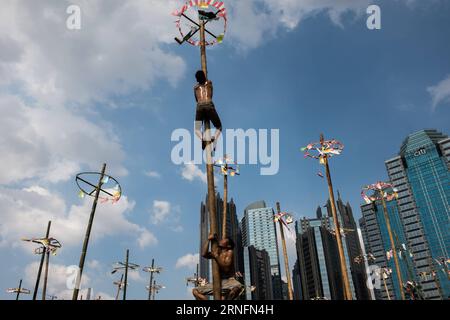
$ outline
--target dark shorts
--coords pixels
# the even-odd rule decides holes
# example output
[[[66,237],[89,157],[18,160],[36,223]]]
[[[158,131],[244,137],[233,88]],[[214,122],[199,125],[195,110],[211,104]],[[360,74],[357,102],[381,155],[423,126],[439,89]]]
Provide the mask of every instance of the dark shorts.
[[[236,288],[243,289],[244,287],[242,283],[237,280],[233,277],[225,279],[223,279],[221,283],[222,294],[226,294],[230,291]],[[200,286],[195,288],[198,292],[204,295],[213,295],[213,284],[209,283],[204,286]]]
[[[195,129],[200,131],[202,122],[206,121],[207,120],[211,121],[215,128],[221,131],[222,127],[221,121],[218,115],[213,102],[202,104],[197,104],[195,120]]]

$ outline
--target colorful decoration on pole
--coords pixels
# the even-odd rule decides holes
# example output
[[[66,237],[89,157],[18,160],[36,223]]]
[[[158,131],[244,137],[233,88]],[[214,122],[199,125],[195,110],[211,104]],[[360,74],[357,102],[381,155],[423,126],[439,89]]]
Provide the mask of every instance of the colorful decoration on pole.
[[[305,147],[301,148],[301,150],[304,154],[305,158],[309,157],[314,159],[318,159],[322,165],[324,162],[325,157],[329,158],[335,155],[340,155],[344,149],[344,145],[340,142],[336,140],[332,139],[333,140],[325,140],[322,142],[314,142],[309,144]],[[317,174],[321,177],[324,175]]]
[[[376,201],[381,200],[381,193],[386,200],[387,201],[391,201],[398,198],[397,189],[393,187],[393,185],[389,183],[383,182],[377,182],[377,183],[369,185],[363,188],[361,192],[361,195],[366,203],[370,204]],[[371,196],[366,193],[370,191],[374,191]]]
[[[279,212],[281,213],[275,213],[274,216],[274,222],[276,223],[280,221],[285,227],[289,229],[288,225],[293,223],[294,221],[292,215],[288,213],[284,212]]]
[[[127,264],[123,262],[118,262],[113,265],[113,272],[112,270],[111,274],[114,274],[119,271],[124,270],[127,268]],[[128,262],[128,269],[135,270],[139,268],[140,266],[136,264]]]
[[[122,194],[122,190],[120,185],[116,179],[108,175],[104,175],[101,181],[101,184],[99,198],[100,202],[103,203],[110,202],[114,204],[120,200]],[[79,193],[79,198],[83,198],[86,196],[94,197],[97,189],[96,184],[89,181],[97,181],[101,178],[101,173],[93,172],[86,172],[76,175],[76,182],[80,190]]]
[[[176,26],[182,38],[175,38],[176,42],[180,44],[180,45],[186,42],[194,46],[200,46],[200,38],[199,34],[200,26],[196,21],[197,19],[203,21],[206,26],[208,23],[208,29],[205,29],[206,34],[205,43],[208,46],[214,45],[223,42],[227,27],[227,12],[223,1],[209,0],[190,0],[185,3],[181,9],[173,11],[172,15],[177,17]]]
[[[239,165],[229,157],[225,154],[224,158],[219,159],[214,162],[214,166],[220,169],[220,174],[221,174],[225,176],[226,175],[233,177],[233,176],[240,175],[240,172]]]
[[[41,238],[25,239],[25,238],[21,240],[23,241],[35,243],[40,245],[40,247],[36,248],[34,251],[35,254],[42,254],[47,252],[47,251],[51,253],[52,255],[56,255],[56,251],[62,247],[61,243],[57,240],[54,238]]]
[[[22,294],[29,294],[32,292],[28,289],[22,288],[8,288],[7,290],[6,288],[6,293],[15,294],[19,293]]]
[[[369,253],[365,255],[362,254],[358,256],[355,257],[354,260],[355,263],[359,264],[363,263],[365,258],[370,262],[375,262],[376,260],[375,256],[371,253]]]

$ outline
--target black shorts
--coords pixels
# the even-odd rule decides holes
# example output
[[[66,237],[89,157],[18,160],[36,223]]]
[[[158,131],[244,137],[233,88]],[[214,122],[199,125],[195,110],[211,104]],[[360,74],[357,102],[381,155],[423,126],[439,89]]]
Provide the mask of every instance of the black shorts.
[[[220,119],[215,108],[214,104],[211,102],[212,103],[202,104],[197,104],[195,120],[195,126],[196,130],[199,130],[201,126],[201,123],[207,120],[211,121],[214,126],[217,130],[221,130],[222,128],[221,120]]]

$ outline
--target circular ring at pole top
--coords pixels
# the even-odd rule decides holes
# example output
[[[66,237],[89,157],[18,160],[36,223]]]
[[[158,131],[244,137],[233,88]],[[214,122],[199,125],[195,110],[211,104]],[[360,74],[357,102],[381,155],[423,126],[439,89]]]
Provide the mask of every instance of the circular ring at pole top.
[[[364,187],[361,192],[361,195],[366,203],[369,204],[382,199],[381,194],[387,201],[391,201],[398,198],[398,192],[396,188],[390,183],[382,182],[378,182]],[[367,193],[369,191],[373,191],[373,194],[369,196]]]
[[[240,170],[239,166],[236,161],[234,161],[229,157],[225,155],[224,157],[219,159],[214,162],[214,166],[220,169],[219,170],[220,174],[225,175],[235,176],[236,175],[240,175]]]
[[[209,30],[205,30],[205,44],[208,46],[214,45],[222,42],[224,38],[227,28],[227,11],[223,1],[209,0],[191,0],[186,2],[180,10],[176,10],[171,14],[177,17],[176,24],[177,29],[178,29],[183,40],[194,46],[200,46],[200,40],[198,36],[199,30],[198,20],[200,19],[205,22],[205,28],[207,29],[214,21],[214,23],[223,21],[223,29],[219,29],[220,34],[208,33]],[[197,12],[196,16],[192,15],[193,12]],[[204,15],[198,11],[201,11],[207,15]],[[210,12],[204,11],[209,9],[211,10]]]
[[[62,247],[61,243],[56,239],[54,238],[35,238],[33,239],[21,239],[24,241],[35,243],[40,245],[40,247],[36,248],[34,251],[35,254],[40,254],[44,253],[48,251],[54,255],[56,255],[56,251]]]
[[[101,182],[99,198],[102,202],[106,202],[110,201],[114,203],[118,202],[121,198],[122,192],[121,186],[117,180],[111,176],[104,174]],[[98,182],[101,176],[101,173],[95,172],[83,172],[76,175],[76,181],[77,185],[80,190],[79,195],[80,198],[84,198],[87,194],[87,196],[95,197]]]
[[[314,142],[309,144],[305,147],[301,148],[301,151],[305,153],[305,158],[308,157],[316,159],[319,159],[323,165],[324,158],[329,158],[335,155],[340,155],[344,149],[344,145],[339,141],[332,139],[334,140],[326,140],[322,142]]]

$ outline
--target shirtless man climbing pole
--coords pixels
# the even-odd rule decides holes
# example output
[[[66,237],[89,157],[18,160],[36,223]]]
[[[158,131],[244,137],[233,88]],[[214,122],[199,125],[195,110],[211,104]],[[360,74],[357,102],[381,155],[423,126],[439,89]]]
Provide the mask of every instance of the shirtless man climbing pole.
[[[198,83],[194,86],[194,92],[197,103],[196,113],[195,120],[195,134],[201,139],[202,143],[202,149],[204,150],[208,141],[205,140],[203,134],[201,130],[202,123],[206,121],[211,121],[216,129],[215,136],[211,138],[211,142],[215,145],[221,133],[222,128],[222,124],[214,105],[212,100],[213,94],[213,86],[211,81],[207,79],[204,72],[200,70],[196,74],[195,76]]]
[[[235,279],[234,258],[234,243],[229,237],[218,241],[216,235],[209,235],[208,239],[205,243],[202,249],[202,256],[207,259],[215,259],[219,267],[222,281],[221,283],[222,291],[222,300],[234,300],[240,295],[243,289],[243,285]],[[208,296],[213,295],[213,287],[211,283],[207,284],[207,285],[194,288],[192,292],[194,296],[197,300],[208,300]],[[212,242],[217,242],[217,249],[213,252],[209,252],[209,245],[214,243]]]

